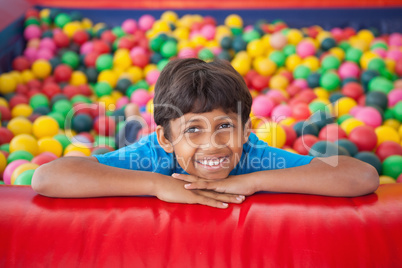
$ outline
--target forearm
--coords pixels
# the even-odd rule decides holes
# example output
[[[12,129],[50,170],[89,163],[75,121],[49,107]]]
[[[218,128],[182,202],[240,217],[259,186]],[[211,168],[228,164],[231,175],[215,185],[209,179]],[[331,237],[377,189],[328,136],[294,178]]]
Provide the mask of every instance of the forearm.
[[[378,175],[376,171],[372,166],[358,160],[349,157],[339,156],[327,158],[323,161],[318,158],[314,159],[310,164],[294,168],[257,172],[252,174],[252,178],[255,182],[256,187],[256,191],[270,191],[277,192],[300,193],[335,196],[357,196],[367,194],[373,192],[378,186]]]
[[[73,157],[64,157],[41,166],[35,172],[32,181],[32,186],[34,190],[43,195],[51,197],[63,197],[70,198],[89,197],[112,196],[154,195],[154,178],[162,175],[150,172],[129,170],[102,165],[95,160],[89,158]]]

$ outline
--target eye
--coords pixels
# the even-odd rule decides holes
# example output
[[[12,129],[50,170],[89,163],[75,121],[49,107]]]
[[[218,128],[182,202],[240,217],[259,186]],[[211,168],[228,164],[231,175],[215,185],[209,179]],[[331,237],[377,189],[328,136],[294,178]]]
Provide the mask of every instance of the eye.
[[[221,124],[219,127],[219,129],[229,128],[233,128],[235,126],[233,124],[227,123],[223,123],[225,124]]]
[[[190,127],[183,132],[185,133],[195,133],[200,132],[200,129],[197,127]]]

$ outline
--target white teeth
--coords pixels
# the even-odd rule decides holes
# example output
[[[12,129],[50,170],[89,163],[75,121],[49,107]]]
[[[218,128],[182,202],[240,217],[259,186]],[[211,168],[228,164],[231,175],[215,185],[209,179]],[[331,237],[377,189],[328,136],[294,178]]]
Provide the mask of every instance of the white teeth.
[[[226,158],[227,157],[223,157],[215,160],[203,160],[197,161],[200,163],[204,165],[214,166],[218,165],[223,162]]]

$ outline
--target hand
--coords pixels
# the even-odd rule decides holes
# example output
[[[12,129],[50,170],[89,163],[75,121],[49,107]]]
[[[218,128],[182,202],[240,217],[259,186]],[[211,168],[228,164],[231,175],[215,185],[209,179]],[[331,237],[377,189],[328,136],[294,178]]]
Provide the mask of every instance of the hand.
[[[224,179],[218,180],[209,180],[195,176],[191,175],[179,174],[175,173],[172,176],[177,179],[182,181],[187,182],[184,187],[189,190],[196,190],[194,189],[203,190],[211,190],[218,193],[222,193],[238,195],[246,196],[254,194],[256,191],[256,187],[252,176],[250,176],[247,174],[244,175],[230,176]]]
[[[238,195],[222,193],[206,190],[186,190],[184,186],[186,182],[175,179],[169,176],[164,176],[156,181],[156,197],[161,200],[168,202],[184,203],[193,204],[200,204],[218,208],[227,208],[229,203],[242,203],[245,197]]]

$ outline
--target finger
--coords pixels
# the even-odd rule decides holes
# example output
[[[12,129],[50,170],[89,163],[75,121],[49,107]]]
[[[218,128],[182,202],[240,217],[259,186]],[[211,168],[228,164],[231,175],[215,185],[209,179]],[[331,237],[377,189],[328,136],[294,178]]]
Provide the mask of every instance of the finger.
[[[199,189],[215,190],[216,192],[217,188],[217,183],[215,182],[200,181],[196,181],[184,185],[185,188],[190,190]]]
[[[196,176],[181,174],[177,173],[173,173],[172,176],[173,178],[184,181],[189,182],[193,182],[197,181],[198,178]]]
[[[205,196],[199,195],[198,196],[197,203],[204,205],[206,205],[212,207],[224,209],[228,208],[228,203],[219,201],[216,200]]]
[[[198,190],[196,190],[197,194],[214,199],[220,201],[227,203],[235,203],[239,204],[243,202],[245,200],[245,196],[244,195],[232,194],[220,193],[212,191]]]

